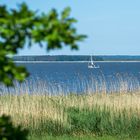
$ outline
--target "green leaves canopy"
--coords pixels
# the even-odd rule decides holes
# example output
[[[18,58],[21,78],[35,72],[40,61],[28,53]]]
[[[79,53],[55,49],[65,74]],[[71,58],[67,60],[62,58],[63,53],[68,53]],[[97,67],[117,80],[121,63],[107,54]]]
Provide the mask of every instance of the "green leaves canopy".
[[[15,65],[11,57],[8,56],[14,55],[17,53],[18,49],[23,48],[27,43],[29,47],[33,44],[37,43],[41,46],[46,46],[46,50],[59,49],[60,49],[65,46],[69,46],[72,49],[78,49],[77,41],[81,41],[87,36],[77,34],[76,28],[74,28],[73,24],[77,22],[75,19],[70,17],[70,8],[68,8],[64,9],[60,15],[59,15],[55,9],[52,9],[48,14],[42,13],[39,14],[38,12],[31,10],[28,7],[25,3],[23,3],[16,9],[12,9],[8,10],[6,6],[0,6],[0,82],[2,82],[8,86],[13,84],[13,80],[23,81],[28,75],[29,75],[24,67],[18,66]]]

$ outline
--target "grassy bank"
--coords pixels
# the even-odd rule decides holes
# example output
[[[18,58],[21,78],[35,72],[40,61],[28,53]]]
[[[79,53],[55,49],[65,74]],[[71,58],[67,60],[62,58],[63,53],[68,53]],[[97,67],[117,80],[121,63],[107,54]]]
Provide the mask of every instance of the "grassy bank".
[[[29,140],[139,140],[139,138],[128,138],[124,137],[126,138],[122,137],[110,136],[100,136],[94,137],[96,136],[92,137],[94,136],[85,136],[79,137],[81,136],[77,137],[79,136],[75,137],[77,136],[73,137],[75,136],[54,136],[56,137],[52,136],[43,136],[37,137],[33,136],[35,137],[30,137]]]
[[[53,136],[68,135],[76,137],[78,136],[82,137],[87,136],[92,137],[108,135],[117,137],[134,138],[140,138],[140,94],[100,94],[102,95],[97,94],[89,95],[77,95],[61,96],[33,95],[4,95],[0,96],[0,114],[6,114],[12,116],[13,120],[15,124],[21,124],[25,127],[30,129],[31,135],[35,135],[39,136],[44,135]]]

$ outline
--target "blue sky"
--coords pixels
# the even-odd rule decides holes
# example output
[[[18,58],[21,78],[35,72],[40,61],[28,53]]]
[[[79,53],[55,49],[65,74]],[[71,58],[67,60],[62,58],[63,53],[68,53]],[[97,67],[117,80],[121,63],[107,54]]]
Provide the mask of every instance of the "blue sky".
[[[59,11],[62,11],[64,7],[70,6],[72,10],[71,16],[75,17],[79,21],[76,25],[77,29],[79,33],[85,34],[89,37],[85,41],[79,44],[79,51],[72,51],[67,47],[66,47],[59,51],[58,50],[54,51],[48,52],[44,49],[40,49],[37,45],[33,45],[31,49],[26,48],[23,50],[19,51],[19,55],[41,55],[50,54],[48,55],[56,54],[60,54],[58,55],[64,54],[69,55],[67,54],[73,55],[71,54],[80,55],[88,55],[92,54],[97,55],[140,55],[140,0],[64,0],[34,0],[36,1],[30,0],[0,0],[0,4],[5,4],[9,7],[16,7],[16,3],[26,2],[30,8],[35,10],[37,9],[44,12],[48,12],[51,8],[55,8]]]

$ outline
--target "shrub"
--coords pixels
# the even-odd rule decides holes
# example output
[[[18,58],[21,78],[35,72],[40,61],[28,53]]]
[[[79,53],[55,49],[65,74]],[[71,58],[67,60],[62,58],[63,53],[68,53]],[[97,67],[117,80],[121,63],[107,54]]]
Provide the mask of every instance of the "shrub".
[[[10,116],[6,116],[4,115],[0,117],[0,140],[27,140],[28,132],[28,130],[24,129],[23,130],[21,126],[14,126],[11,120]]]

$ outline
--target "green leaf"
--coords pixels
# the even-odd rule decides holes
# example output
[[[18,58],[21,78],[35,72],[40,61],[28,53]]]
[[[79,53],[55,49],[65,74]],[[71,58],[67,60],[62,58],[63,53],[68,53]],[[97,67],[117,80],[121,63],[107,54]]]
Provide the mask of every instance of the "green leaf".
[[[49,13],[37,13],[37,12],[30,9],[29,8],[26,4],[27,3],[23,3],[18,6],[18,8],[14,8],[10,9],[5,6],[0,6],[0,82],[4,83],[6,85],[12,85],[14,80],[23,81],[29,75],[25,68],[15,65],[12,59],[11,60],[8,56],[12,54],[12,55],[17,53],[19,48],[23,48],[26,44],[32,45],[32,42],[40,44],[45,44],[46,50],[60,49],[66,46],[70,47],[72,49],[78,49],[78,47],[77,42],[81,41],[87,37],[84,35],[78,34],[76,28],[74,27],[74,23],[77,22],[75,18],[71,17],[70,16],[71,9],[68,7],[63,10],[61,14],[58,13],[56,9],[52,9]]]
[[[70,14],[71,10],[71,9],[72,8],[68,7],[64,9],[61,15],[62,16],[62,20],[66,19]]]

